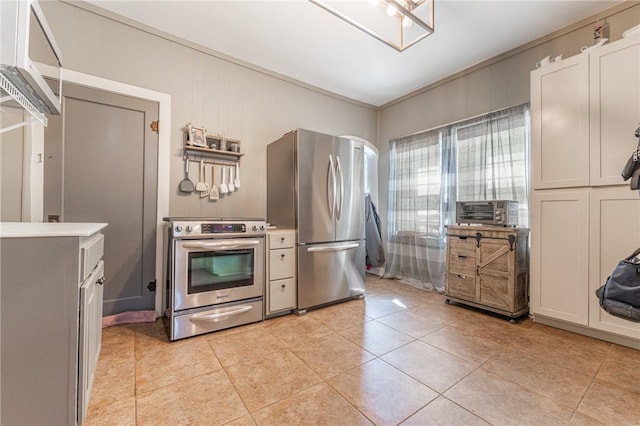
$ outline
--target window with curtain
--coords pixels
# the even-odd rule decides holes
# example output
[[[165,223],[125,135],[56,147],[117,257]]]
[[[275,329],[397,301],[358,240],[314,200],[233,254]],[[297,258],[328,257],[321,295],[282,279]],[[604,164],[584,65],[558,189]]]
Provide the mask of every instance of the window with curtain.
[[[530,131],[528,105],[525,104],[440,128],[390,141],[390,170],[387,260],[385,276],[400,279],[412,285],[431,290],[443,291],[445,282],[446,240],[446,225],[455,223],[455,201],[468,200],[503,199],[519,201],[520,209],[519,225],[524,227],[528,226],[529,182],[529,135]]]

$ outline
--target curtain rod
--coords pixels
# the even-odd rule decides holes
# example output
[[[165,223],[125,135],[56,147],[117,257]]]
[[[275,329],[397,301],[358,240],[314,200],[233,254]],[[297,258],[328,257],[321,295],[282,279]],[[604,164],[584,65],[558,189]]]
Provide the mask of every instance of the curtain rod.
[[[481,117],[490,114],[522,106],[528,105],[531,103],[529,102],[519,104],[515,105],[504,108],[494,110],[489,112],[483,113],[467,118],[466,118],[445,124],[432,127],[428,129],[415,132],[408,135],[402,136],[397,137],[389,139],[388,143],[391,143],[400,139],[408,138],[414,136],[418,136],[422,134],[448,127]]]

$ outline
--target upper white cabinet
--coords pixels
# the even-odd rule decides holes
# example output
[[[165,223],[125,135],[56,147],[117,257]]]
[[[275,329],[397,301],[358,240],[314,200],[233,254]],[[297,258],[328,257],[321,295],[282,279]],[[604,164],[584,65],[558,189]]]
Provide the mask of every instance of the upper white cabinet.
[[[625,184],[620,175],[621,170],[637,143],[633,133],[640,119],[640,36],[635,36],[617,41],[599,48],[535,70],[531,74],[531,108],[533,176],[533,189],[559,188]]]
[[[604,283],[618,262],[640,246],[640,192],[631,190],[621,176],[621,170],[637,144],[634,132],[640,119],[640,36],[620,40],[560,62],[531,71],[532,169],[531,310],[537,321],[617,341],[623,338],[637,346],[640,341],[640,324],[610,316],[600,308],[594,291]]]
[[[556,63],[550,64],[531,73],[531,128],[532,135],[533,177],[533,189],[587,186],[589,182],[589,60],[588,55],[582,54]]]
[[[591,148],[590,177],[590,186],[607,185],[617,185],[623,183],[620,175],[622,168],[638,143],[633,134],[640,120],[640,37],[632,37],[602,47],[589,54],[590,70],[590,144]]]

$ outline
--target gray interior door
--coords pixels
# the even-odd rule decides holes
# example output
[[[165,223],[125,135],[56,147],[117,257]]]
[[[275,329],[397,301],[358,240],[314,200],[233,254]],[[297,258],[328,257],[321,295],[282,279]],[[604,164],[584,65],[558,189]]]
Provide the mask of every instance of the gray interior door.
[[[157,172],[157,134],[150,130],[150,123],[158,118],[158,104],[156,103],[67,84],[64,88],[63,116],[62,221],[67,222],[105,222],[110,225],[105,229],[105,261],[104,316],[126,311],[154,309],[155,293],[146,287],[155,279]]]

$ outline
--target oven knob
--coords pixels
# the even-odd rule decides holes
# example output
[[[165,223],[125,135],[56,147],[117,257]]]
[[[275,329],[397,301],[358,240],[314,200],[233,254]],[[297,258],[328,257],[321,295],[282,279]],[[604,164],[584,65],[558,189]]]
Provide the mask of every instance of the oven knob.
[[[185,229],[187,233],[188,232],[190,232],[194,229],[193,228],[191,225],[187,225]]]
[[[182,232],[183,229],[182,226],[177,226],[176,225],[175,230],[177,233]]]
[[[263,225],[261,225],[260,228],[261,231],[264,231],[265,230],[265,226]]]
[[[257,231],[258,229],[259,228],[255,225],[253,225],[252,228],[253,231]]]

